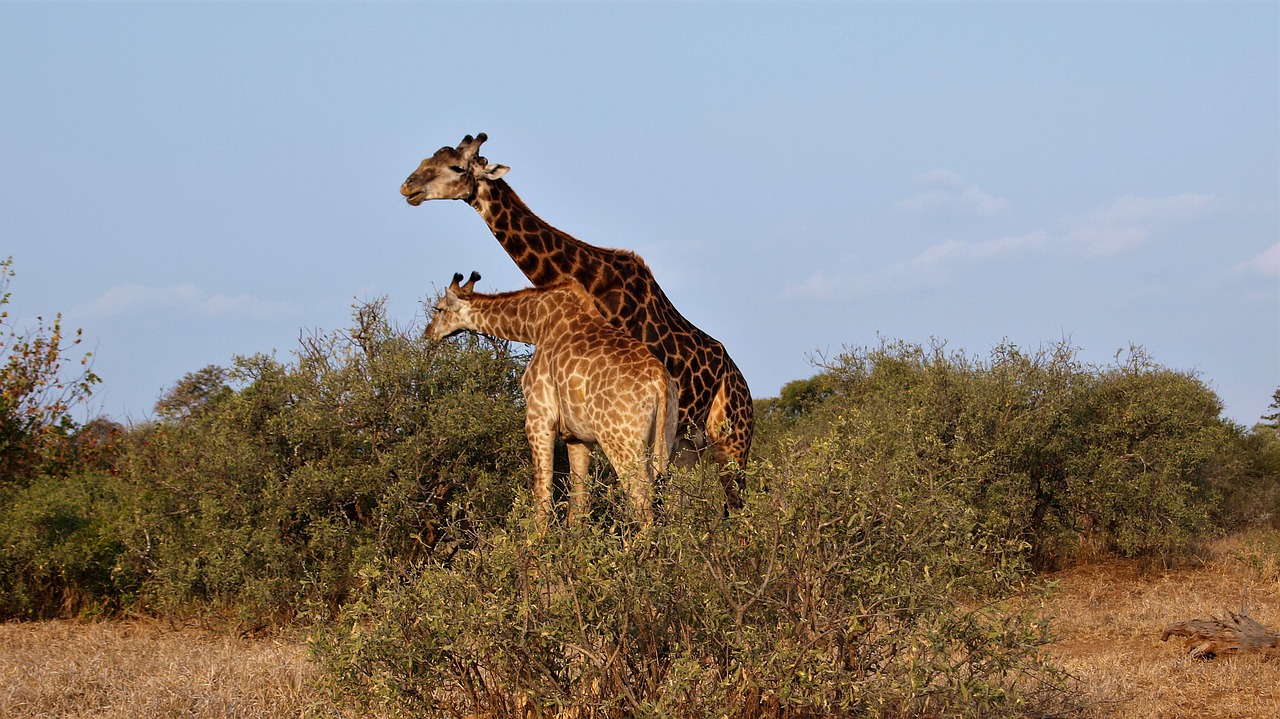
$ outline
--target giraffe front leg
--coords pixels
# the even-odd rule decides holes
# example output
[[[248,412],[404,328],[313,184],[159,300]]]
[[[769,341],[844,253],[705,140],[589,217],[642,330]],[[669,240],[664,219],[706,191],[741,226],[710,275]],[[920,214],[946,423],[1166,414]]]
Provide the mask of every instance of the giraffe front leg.
[[[568,520],[571,525],[578,522],[589,514],[589,500],[590,496],[589,473],[591,454],[591,445],[575,440],[567,440],[567,445],[570,468],[570,499],[568,515]]]
[[[544,418],[537,417],[532,407],[527,411],[526,426],[526,434],[530,445],[534,470],[533,496],[537,518],[544,526],[548,526],[553,512],[552,489],[555,432],[553,428],[554,423]]]

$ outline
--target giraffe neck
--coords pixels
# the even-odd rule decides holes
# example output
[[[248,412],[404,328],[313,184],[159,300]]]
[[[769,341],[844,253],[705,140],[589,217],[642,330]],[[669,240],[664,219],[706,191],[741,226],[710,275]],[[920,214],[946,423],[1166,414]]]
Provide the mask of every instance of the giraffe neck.
[[[598,259],[593,247],[552,226],[533,213],[504,180],[499,179],[491,182],[482,182],[470,203],[482,217],[496,238],[530,281],[537,287],[544,287],[573,278],[588,287],[599,274]]]
[[[534,291],[523,290],[514,292],[486,295],[475,293],[470,299],[469,329],[504,339],[535,345],[539,344],[542,333],[543,302],[542,294]]]

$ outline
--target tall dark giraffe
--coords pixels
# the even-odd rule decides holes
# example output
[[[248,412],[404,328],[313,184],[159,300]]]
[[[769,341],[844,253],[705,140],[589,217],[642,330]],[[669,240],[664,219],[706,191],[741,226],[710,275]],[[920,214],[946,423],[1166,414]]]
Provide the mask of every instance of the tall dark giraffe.
[[[605,319],[645,344],[679,385],[678,463],[688,465],[697,454],[710,447],[717,462],[728,505],[740,508],[753,429],[753,407],[747,382],[722,345],[683,317],[669,300],[642,259],[630,251],[597,247],[583,242],[554,227],[535,215],[502,178],[510,168],[488,162],[478,152],[487,135],[466,136],[457,147],[444,147],[421,163],[401,187],[401,193],[412,206],[434,199],[464,200],[478,211],[502,246],[535,286],[541,289],[574,279],[589,291]]]

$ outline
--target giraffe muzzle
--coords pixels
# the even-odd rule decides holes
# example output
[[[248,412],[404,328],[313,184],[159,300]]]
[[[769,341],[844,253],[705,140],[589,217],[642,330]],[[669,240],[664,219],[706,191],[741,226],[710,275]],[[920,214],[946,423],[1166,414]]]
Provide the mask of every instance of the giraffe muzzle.
[[[424,202],[423,193],[412,189],[406,184],[399,189],[402,195],[411,206],[418,206]]]

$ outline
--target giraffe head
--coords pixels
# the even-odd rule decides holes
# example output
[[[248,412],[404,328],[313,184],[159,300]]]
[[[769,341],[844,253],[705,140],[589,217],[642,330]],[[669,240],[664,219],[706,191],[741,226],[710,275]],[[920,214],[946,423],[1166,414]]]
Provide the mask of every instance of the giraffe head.
[[[481,278],[478,272],[473,271],[465,284],[460,284],[464,277],[459,273],[455,273],[452,283],[446,290],[444,296],[434,305],[434,315],[424,331],[424,336],[434,340],[438,340],[471,328],[470,301],[475,283]]]
[[[479,153],[480,146],[488,138],[483,132],[475,137],[467,135],[457,147],[443,147],[432,156],[422,161],[419,166],[403,183],[400,191],[409,204],[416,206],[427,200],[442,199],[469,200],[476,196],[478,182],[496,180],[510,170],[506,166],[488,163]]]

